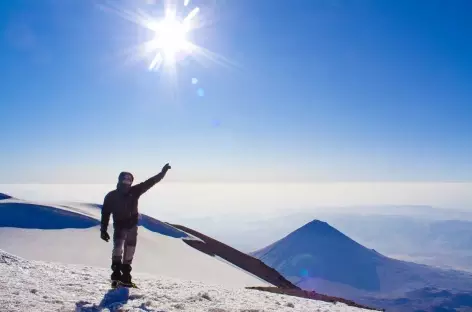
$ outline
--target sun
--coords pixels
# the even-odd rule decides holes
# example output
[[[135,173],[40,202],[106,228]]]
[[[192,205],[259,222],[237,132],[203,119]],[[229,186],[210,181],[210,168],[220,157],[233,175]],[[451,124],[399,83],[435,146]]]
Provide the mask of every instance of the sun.
[[[171,59],[174,58],[175,54],[188,47],[188,42],[186,36],[188,31],[183,24],[176,20],[172,18],[166,17],[158,26],[155,32],[155,37],[152,42],[155,48],[162,50],[164,56]]]
[[[189,22],[193,16],[195,16],[198,12],[198,8],[196,8],[182,21],[178,20],[174,11],[168,10],[162,20],[155,22],[151,22],[147,27],[154,32],[154,38],[149,43],[149,48],[157,53],[151,63],[150,68],[151,69],[155,68],[159,63],[163,61],[168,64],[174,65],[177,61],[180,52],[186,54],[191,53],[194,45],[187,39],[187,33],[191,30],[191,26]]]
[[[176,66],[188,56],[199,63],[209,60],[220,65],[233,65],[225,58],[191,41],[190,36],[196,30],[212,24],[212,20],[205,16],[200,16],[200,8],[197,6],[190,9],[190,0],[171,0],[161,1],[165,10],[153,10],[156,0],[149,0],[145,6],[138,5],[134,0],[128,9],[122,4],[118,6],[114,0],[103,0],[107,2],[99,7],[113,12],[120,17],[138,26],[137,36],[133,35],[133,38],[138,38],[138,43],[124,49],[127,58],[126,62],[145,61],[149,71],[163,71],[173,75],[177,74]],[[161,11],[160,17],[155,15],[156,11]],[[183,2],[183,8],[179,4]]]

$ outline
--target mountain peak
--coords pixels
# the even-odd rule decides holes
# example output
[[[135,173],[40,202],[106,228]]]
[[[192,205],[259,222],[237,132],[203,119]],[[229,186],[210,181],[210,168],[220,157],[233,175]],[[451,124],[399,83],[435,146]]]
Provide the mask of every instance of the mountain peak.
[[[316,219],[315,219],[310,222],[306,224],[301,228],[306,227],[315,230],[321,230],[334,229],[332,226],[327,223],[327,222]]]
[[[339,231],[326,222],[319,220],[315,219],[310,222],[304,225],[291,234],[297,235],[301,235],[308,238],[308,237],[312,238],[319,237],[325,237],[329,236],[331,239],[342,238],[348,238],[344,234]]]
[[[307,225],[316,226],[329,226],[329,224],[327,222],[316,219],[312,220],[311,222],[307,223]]]
[[[305,281],[320,279],[343,284],[356,288],[371,291],[377,291],[380,287],[379,278],[376,271],[376,267],[382,255],[364,247],[330,225],[326,222],[315,219],[299,228],[282,239],[254,253],[254,255],[268,265],[274,268],[286,276],[298,277]]]

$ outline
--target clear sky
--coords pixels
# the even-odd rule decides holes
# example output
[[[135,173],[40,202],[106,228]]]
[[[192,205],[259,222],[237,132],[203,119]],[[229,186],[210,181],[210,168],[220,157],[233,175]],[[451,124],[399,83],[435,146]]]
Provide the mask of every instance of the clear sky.
[[[208,24],[192,33],[194,42],[231,61],[225,65],[213,61],[197,62],[190,58],[178,64],[175,82],[158,72],[149,72],[147,61],[130,62],[125,52],[142,39],[142,29],[110,12],[101,9],[91,0],[0,0],[0,183],[113,183],[121,170],[129,170],[144,178],[159,171],[167,161],[174,165],[170,181],[304,181],[472,181],[472,1],[406,0],[384,1],[298,0],[288,1],[248,0],[191,0],[189,8],[198,4]],[[141,8],[150,12],[162,6],[149,4],[142,0]]]

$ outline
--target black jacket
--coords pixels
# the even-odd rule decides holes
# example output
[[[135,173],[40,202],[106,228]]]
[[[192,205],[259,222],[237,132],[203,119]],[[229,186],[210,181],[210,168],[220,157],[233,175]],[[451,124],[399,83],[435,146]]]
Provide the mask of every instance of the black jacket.
[[[110,192],[105,196],[101,214],[101,230],[106,231],[109,223],[110,215],[113,215],[113,222],[114,228],[130,228],[137,225],[139,217],[138,206],[138,201],[141,195],[142,195],[158,182],[165,176],[165,172],[161,172],[155,176],[143,182],[131,187],[127,193],[123,193],[116,189]]]

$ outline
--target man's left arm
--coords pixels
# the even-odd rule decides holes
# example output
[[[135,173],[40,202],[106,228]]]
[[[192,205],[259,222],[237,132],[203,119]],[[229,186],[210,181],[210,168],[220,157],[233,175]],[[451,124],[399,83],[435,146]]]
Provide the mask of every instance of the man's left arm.
[[[161,172],[145,181],[133,186],[133,190],[138,196],[138,197],[142,195],[159,182],[164,178],[167,172],[172,167],[168,164],[166,164],[163,168]]]

